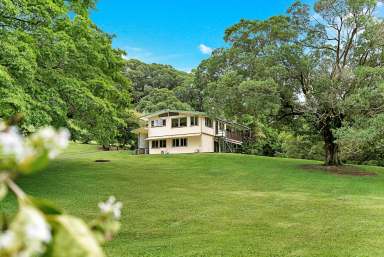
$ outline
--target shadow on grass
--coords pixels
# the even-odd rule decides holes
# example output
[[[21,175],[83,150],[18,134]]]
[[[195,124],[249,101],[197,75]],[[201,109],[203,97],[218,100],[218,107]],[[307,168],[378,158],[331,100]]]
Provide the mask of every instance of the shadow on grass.
[[[299,168],[313,172],[325,172],[336,175],[347,176],[377,176],[377,174],[373,172],[371,172],[365,171],[355,166],[347,165],[333,166],[329,166],[317,164],[303,164],[305,165],[300,165]]]

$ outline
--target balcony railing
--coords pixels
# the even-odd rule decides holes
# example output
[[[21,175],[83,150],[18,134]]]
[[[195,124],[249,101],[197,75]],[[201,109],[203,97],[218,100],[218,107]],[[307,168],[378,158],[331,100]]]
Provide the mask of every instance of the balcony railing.
[[[135,150],[135,154],[138,155],[145,154],[149,154],[149,148],[139,148]]]
[[[241,142],[243,140],[243,136],[240,134],[235,132],[227,131],[218,131],[216,134],[216,136],[223,137],[227,138],[227,139],[239,141]]]

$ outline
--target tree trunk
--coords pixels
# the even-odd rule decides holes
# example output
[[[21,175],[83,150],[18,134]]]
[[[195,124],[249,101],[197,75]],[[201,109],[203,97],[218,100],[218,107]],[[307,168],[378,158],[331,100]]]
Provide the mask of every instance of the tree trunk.
[[[337,143],[335,143],[335,138],[332,131],[330,124],[326,124],[322,131],[324,143],[325,157],[325,162],[324,164],[328,166],[337,165],[341,165],[340,154],[339,156],[340,151],[339,147]]]

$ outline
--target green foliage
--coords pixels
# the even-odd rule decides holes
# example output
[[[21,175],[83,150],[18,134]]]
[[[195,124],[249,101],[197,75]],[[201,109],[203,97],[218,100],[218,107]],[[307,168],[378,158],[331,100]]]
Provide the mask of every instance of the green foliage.
[[[138,111],[145,113],[149,113],[165,109],[182,110],[191,110],[191,107],[187,104],[180,101],[171,90],[164,88],[160,89],[153,89],[149,94],[142,98],[136,107]]]
[[[249,153],[254,154],[269,156],[277,156],[281,155],[282,151],[282,141],[279,135],[279,131],[272,127],[265,125],[266,124],[257,120],[252,128],[253,130],[253,140],[249,142],[244,147],[245,152]]]
[[[281,156],[291,158],[305,159],[316,160],[323,160],[324,146],[323,142],[315,140],[309,136],[295,136],[291,134],[283,132],[279,135],[282,141],[282,151]]]
[[[370,118],[363,117],[353,123],[353,126],[345,126],[341,129],[337,131],[337,137],[342,149],[342,158],[347,161],[350,161],[354,163],[376,165],[384,166],[384,115],[383,114]]]
[[[15,1],[1,1],[0,8],[0,118],[6,119],[18,113],[24,113],[24,119],[21,128],[26,132],[32,132],[41,126],[50,125],[57,127],[68,127],[74,135],[74,139],[85,140],[92,139],[106,145],[116,142],[119,133],[118,128],[125,125],[125,114],[130,106],[131,85],[129,81],[123,74],[125,63],[122,57],[123,52],[112,48],[112,37],[99,29],[88,17],[89,10],[95,6],[95,1],[91,0],[53,1],[55,0],[31,1],[17,0]]]
[[[196,78],[194,73],[192,73],[190,77],[186,78],[182,84],[173,89],[174,92],[177,98],[181,101],[190,105],[194,110],[199,111],[204,111],[204,93],[205,85],[202,83]]]
[[[87,257],[100,257],[104,256],[104,255],[96,240],[87,226],[83,221],[77,218],[71,216],[65,215],[60,215],[54,219],[52,223],[55,236],[52,244],[49,256],[56,257],[76,256]]]
[[[191,75],[185,72],[179,71],[175,69],[170,65],[154,64],[146,64],[138,60],[133,59],[126,61],[126,69],[125,74],[132,82],[133,87],[133,91],[134,103],[139,103],[141,99],[151,93],[155,89],[167,89],[172,90],[179,86],[182,86],[185,82],[187,80],[191,78]]]
[[[313,18],[309,6],[298,1],[294,2],[285,15],[271,17],[265,21],[242,20],[226,30],[224,39],[230,44],[230,48],[215,50],[211,57],[200,64],[195,73],[195,81],[203,86],[205,107],[208,111],[241,120],[247,115],[251,115],[259,122],[263,122],[268,127],[280,127],[286,129],[285,125],[290,124],[288,132],[293,129],[298,136],[301,131],[295,131],[298,123],[303,123],[324,142],[325,164],[336,165],[340,164],[340,148],[336,140],[335,132],[345,124],[352,126],[359,117],[366,116],[372,117],[384,112],[384,96],[383,91],[384,71],[382,67],[384,62],[383,42],[384,21],[376,15],[377,1],[373,0],[364,1],[356,0],[349,1],[341,0],[334,1],[320,0],[315,3],[314,11],[318,18]],[[301,142],[304,138],[295,138]]]
[[[243,76],[236,72],[228,72],[215,82],[209,83],[205,91],[205,109],[210,113],[217,116],[230,117],[234,117],[240,120],[243,116],[250,115],[256,118],[260,118],[266,115],[273,115],[278,111],[280,102],[276,84],[273,80],[269,79],[263,81],[251,80],[245,80]]]

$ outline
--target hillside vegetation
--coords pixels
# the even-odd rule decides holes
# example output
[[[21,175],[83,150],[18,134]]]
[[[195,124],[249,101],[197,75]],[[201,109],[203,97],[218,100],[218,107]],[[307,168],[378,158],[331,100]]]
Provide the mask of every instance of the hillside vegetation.
[[[122,231],[117,238],[105,247],[109,256],[229,256],[261,256],[265,257],[288,256],[312,257],[317,256],[384,256],[384,237],[382,232],[384,228],[384,169],[375,167],[360,167],[366,171],[375,172],[378,176],[349,176],[302,169],[300,165],[317,164],[313,161],[262,157],[232,154],[210,154],[143,156],[131,155],[127,152],[100,152],[96,146],[73,144],[61,158],[50,165],[47,171],[19,180],[21,187],[34,196],[47,198],[64,207],[69,212],[90,220],[97,211],[96,203],[112,194],[124,203]],[[0,208],[9,211],[15,208],[15,202],[9,198]],[[110,162],[96,163],[97,159],[110,160]]]

